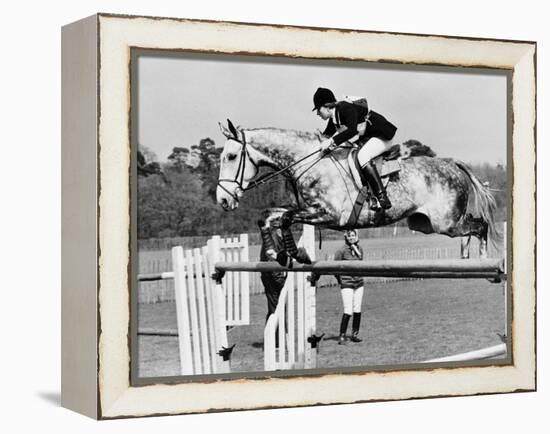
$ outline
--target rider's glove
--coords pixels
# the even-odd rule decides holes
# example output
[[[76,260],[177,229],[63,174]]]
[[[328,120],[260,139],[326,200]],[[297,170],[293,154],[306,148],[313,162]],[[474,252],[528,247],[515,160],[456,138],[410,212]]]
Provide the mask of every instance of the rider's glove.
[[[330,151],[334,144],[333,140],[330,138],[329,138],[322,141],[320,147],[321,153],[324,154],[328,153]]]

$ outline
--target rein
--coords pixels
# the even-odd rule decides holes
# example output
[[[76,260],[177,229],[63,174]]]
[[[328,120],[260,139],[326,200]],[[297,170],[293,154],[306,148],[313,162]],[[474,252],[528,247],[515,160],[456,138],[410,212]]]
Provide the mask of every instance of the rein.
[[[234,199],[238,201],[239,199],[237,191],[243,193],[267,183],[267,182],[280,175],[288,176],[288,171],[308,158],[320,152],[318,149],[295,162],[281,169],[265,174],[258,179],[250,183],[247,187],[243,187],[245,168],[247,159],[258,170],[258,165],[254,162],[249,153],[247,147],[246,138],[243,130],[243,139],[241,140],[235,136],[231,138],[241,144],[241,154],[238,167],[234,179],[218,179],[217,185]],[[237,183],[238,189],[235,194],[231,192],[221,184],[223,182]],[[293,181],[293,189],[298,205],[300,201],[296,184],[297,179]],[[320,161],[321,158],[317,159],[298,176],[298,178]]]

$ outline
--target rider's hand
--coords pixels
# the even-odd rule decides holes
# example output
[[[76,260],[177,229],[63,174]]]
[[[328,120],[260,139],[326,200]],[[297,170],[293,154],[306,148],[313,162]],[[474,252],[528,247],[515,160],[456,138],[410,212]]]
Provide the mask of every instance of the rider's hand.
[[[334,144],[333,140],[330,138],[329,138],[322,141],[320,147],[321,153],[323,154],[327,153]]]

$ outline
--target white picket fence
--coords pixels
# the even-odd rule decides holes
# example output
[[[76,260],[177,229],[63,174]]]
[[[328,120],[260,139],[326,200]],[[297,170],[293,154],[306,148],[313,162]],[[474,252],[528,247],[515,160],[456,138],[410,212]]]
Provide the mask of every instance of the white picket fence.
[[[224,297],[222,288],[218,285],[213,284],[208,276],[213,272],[213,264],[209,259],[211,247],[210,242],[203,248],[184,251],[182,247],[173,247],[172,252],[174,272],[180,364],[180,375],[192,375],[229,372],[230,368],[228,361],[223,359],[219,352],[228,347],[227,334],[224,316]]]
[[[185,250],[180,246],[172,248],[173,271],[139,275],[137,279],[143,282],[173,280],[175,294],[181,375],[194,375],[230,372],[230,362],[224,353],[228,351],[227,326],[246,325],[250,323],[250,272],[227,272],[219,285],[211,277],[214,272],[214,264],[218,262],[249,263],[248,236],[244,234],[237,237],[223,239],[219,236],[213,236],[204,247]],[[309,273],[288,273],[287,281],[281,293],[276,311],[268,320],[264,333],[265,370],[299,369],[316,367],[316,350],[309,341],[315,333],[316,323],[315,286],[311,286],[307,278]],[[311,259],[315,260],[314,231],[313,226],[305,226],[297,246],[306,248]]]
[[[249,310],[250,304],[250,273],[244,272],[229,273],[223,280],[223,289],[225,297],[225,312],[226,324],[229,326],[248,325],[250,322],[250,314]],[[249,262],[249,256],[248,234],[242,234],[238,237],[228,238],[223,238],[215,235],[210,241],[215,251],[220,253],[216,261],[233,262]]]
[[[230,372],[229,358],[223,353],[228,351],[227,326],[246,325],[250,323],[249,300],[250,294],[249,273],[228,273],[222,284],[217,284],[211,279],[215,262],[224,261],[248,262],[248,234],[243,234],[238,237],[223,239],[219,236],[212,237],[204,247],[184,250],[182,246],[174,247],[171,252],[172,256],[173,271],[138,275],[138,281],[143,283],[173,281],[174,297],[176,302],[177,334],[179,343],[180,369],[181,375],[194,375]]]

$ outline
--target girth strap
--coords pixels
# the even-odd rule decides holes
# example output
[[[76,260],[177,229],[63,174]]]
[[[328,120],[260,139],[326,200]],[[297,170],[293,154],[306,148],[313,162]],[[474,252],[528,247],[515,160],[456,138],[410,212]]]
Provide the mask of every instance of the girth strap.
[[[358,220],[365,201],[369,196],[369,192],[367,187],[363,186],[359,191],[351,212],[347,222],[346,226],[352,228],[356,225]]]

